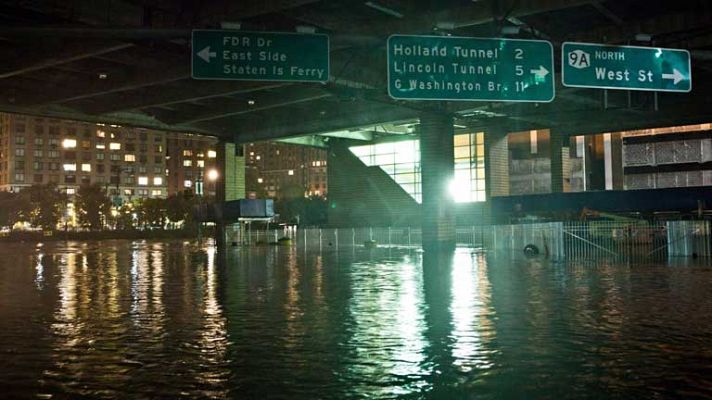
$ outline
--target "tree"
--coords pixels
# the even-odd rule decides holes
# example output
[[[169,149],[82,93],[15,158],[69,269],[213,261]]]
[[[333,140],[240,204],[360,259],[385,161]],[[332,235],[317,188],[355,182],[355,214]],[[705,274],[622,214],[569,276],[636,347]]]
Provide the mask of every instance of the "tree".
[[[192,226],[194,221],[193,216],[193,208],[197,201],[197,197],[190,195],[181,193],[172,195],[165,199],[165,204],[166,216],[170,222],[177,223],[183,221],[183,227],[187,229]]]
[[[90,227],[91,230],[101,229],[102,225],[102,217],[108,220],[111,212],[112,202],[101,185],[95,183],[90,185],[84,185],[80,186],[75,199],[75,205],[78,216],[81,225]]]
[[[23,209],[29,209],[29,204],[23,202],[18,193],[2,191],[0,194],[0,227],[5,226],[13,226],[14,224],[23,220]],[[28,215],[30,213],[26,211]]]
[[[134,213],[134,209],[132,204],[128,203],[121,206],[118,210],[117,216],[114,218],[115,224],[115,228],[118,230],[135,230]]]
[[[55,229],[60,220],[67,201],[66,195],[60,192],[54,183],[43,185],[33,185],[23,190],[19,193],[21,201],[24,203],[20,212],[22,219],[28,221],[34,226],[44,229]]]
[[[141,200],[136,210],[138,215],[139,224],[145,227],[146,226],[157,228],[158,227],[163,227],[165,221],[166,211],[165,201],[162,199],[149,198]]]

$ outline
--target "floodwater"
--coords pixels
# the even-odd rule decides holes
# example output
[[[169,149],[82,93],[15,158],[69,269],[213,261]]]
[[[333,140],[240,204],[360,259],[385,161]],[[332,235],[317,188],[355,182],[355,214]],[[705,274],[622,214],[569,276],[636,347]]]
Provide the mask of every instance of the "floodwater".
[[[389,249],[327,249],[323,252],[284,247],[232,249],[221,255],[211,246],[184,242],[107,241],[86,243],[0,244],[0,398],[232,398],[259,399],[430,398],[437,399],[630,398],[712,398],[712,268],[705,263],[669,265],[590,263],[556,264],[543,260],[501,260],[461,250],[449,255],[425,255],[413,251]]]

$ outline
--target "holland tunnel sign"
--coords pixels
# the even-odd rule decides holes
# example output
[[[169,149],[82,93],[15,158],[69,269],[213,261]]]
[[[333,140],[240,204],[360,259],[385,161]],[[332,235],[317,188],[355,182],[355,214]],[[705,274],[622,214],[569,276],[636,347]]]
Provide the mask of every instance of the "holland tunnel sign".
[[[391,35],[388,40],[387,50],[388,64],[388,90],[390,96],[397,99],[416,100],[469,100],[523,102],[551,102],[554,98],[553,47],[548,41],[510,39],[399,35]]]
[[[192,77],[196,79],[229,80],[312,82],[326,82],[329,78],[329,36],[318,34],[284,33],[268,32],[248,32],[236,30],[193,30],[192,35]]]

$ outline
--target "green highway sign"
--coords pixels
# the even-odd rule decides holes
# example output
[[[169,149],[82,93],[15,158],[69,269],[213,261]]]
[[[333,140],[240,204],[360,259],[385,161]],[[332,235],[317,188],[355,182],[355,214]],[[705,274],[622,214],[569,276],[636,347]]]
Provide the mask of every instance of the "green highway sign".
[[[691,92],[692,83],[690,53],[686,50],[631,46],[616,46],[597,44],[566,42],[562,46],[562,82],[564,86],[592,88],[673,92]]]
[[[235,30],[192,30],[192,47],[191,74],[194,79],[268,81],[313,82],[326,82],[329,78],[329,36],[318,34],[283,33],[271,32],[250,32]]]
[[[551,42],[536,40],[434,36],[393,35],[388,38],[387,48],[388,70],[388,94],[395,99],[416,100],[464,100],[526,102],[551,102],[555,97],[554,86],[553,50]]]

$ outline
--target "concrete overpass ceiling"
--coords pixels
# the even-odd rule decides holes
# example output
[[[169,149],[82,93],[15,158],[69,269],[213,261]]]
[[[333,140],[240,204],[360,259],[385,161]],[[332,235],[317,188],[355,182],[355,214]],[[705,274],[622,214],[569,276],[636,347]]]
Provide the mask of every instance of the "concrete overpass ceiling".
[[[461,123],[476,129],[497,123],[515,130],[549,127],[562,130],[579,129],[584,122],[589,131],[616,129],[615,125],[646,125],[679,120],[705,122],[711,101],[708,84],[712,68],[712,3],[703,0],[653,1],[542,0],[418,1],[394,0],[271,0],[248,2],[226,1],[109,0],[62,2],[46,0],[0,2],[0,50],[5,56],[0,69],[0,110],[14,112],[209,134],[243,142],[353,131],[361,139],[378,130],[370,128],[394,121],[412,120],[424,111],[453,113]],[[451,102],[437,111],[435,102],[409,102],[392,100],[386,93],[385,39],[394,33],[498,37],[503,28],[515,38],[545,38],[557,45],[564,41],[586,41],[602,43],[654,45],[687,48],[693,52],[693,91],[689,94],[658,94],[656,112],[652,93],[609,92],[609,108],[603,111],[602,90],[566,88],[557,83],[555,101],[546,105],[478,102]],[[310,29],[331,35],[331,76],[327,84],[229,81],[198,81],[190,79],[190,30],[196,28],[218,28],[222,25],[248,30],[293,32],[298,29]],[[652,42],[636,42],[637,33],[649,34]]]

